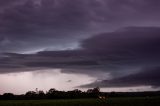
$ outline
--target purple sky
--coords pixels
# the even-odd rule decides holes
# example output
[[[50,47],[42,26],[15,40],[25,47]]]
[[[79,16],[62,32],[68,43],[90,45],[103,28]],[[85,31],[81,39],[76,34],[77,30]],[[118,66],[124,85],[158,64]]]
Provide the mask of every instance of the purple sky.
[[[50,88],[55,88],[59,90],[71,90],[77,88],[84,90],[97,86],[101,87],[103,91],[135,91],[158,90],[160,89],[160,15],[160,1],[156,0],[1,0],[0,3],[0,94],[6,92],[21,93],[38,88],[42,90],[47,90]]]

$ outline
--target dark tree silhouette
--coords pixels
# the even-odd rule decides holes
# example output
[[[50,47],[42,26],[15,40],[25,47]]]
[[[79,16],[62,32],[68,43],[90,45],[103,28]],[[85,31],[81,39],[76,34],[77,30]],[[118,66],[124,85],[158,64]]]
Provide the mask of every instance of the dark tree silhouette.
[[[36,99],[37,95],[35,91],[28,91],[28,93],[27,91],[25,95],[26,99],[28,99],[32,98]]]
[[[88,91],[86,92],[90,95],[88,96],[91,97],[97,98],[100,94],[100,88],[98,87],[95,88],[86,90]]]
[[[87,93],[96,93],[96,94],[100,93],[100,88],[99,87],[95,87],[97,88],[89,89],[88,88]]]
[[[3,96],[3,99],[14,99],[14,94],[12,93],[5,93],[1,96]]]
[[[145,97],[154,96],[158,96],[160,95],[160,91],[150,92],[109,92],[111,93],[100,92],[100,88],[98,87],[95,88],[86,90],[88,91],[86,92],[82,92],[81,90],[77,89],[70,91],[64,92],[66,91],[59,91],[54,88],[52,88],[47,92],[45,93],[41,90],[36,89],[35,91],[29,91],[25,93],[27,94],[21,95],[15,95],[11,93],[5,93],[2,95],[0,95],[0,100],[22,100],[26,99],[29,100],[34,99],[32,100],[37,99],[69,99],[86,98],[97,98],[101,96],[106,97]]]
[[[55,88],[51,88],[47,93],[48,94],[54,94],[57,90]]]

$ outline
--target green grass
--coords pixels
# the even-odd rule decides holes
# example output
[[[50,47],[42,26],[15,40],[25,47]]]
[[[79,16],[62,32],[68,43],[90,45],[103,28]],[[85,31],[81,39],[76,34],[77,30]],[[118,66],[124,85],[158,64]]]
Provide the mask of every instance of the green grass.
[[[67,100],[14,100],[4,101],[0,101],[0,106],[104,106],[104,102],[99,101],[101,100],[95,99],[71,99]]]
[[[131,98],[127,97],[129,98],[112,98],[107,101],[108,106],[160,106],[160,97],[129,97]]]
[[[133,98],[110,98],[105,101],[104,101],[97,99],[76,99],[60,100],[10,100],[6,101],[4,100],[2,101],[1,99],[0,104],[0,106],[160,106],[160,97],[145,97],[147,98],[141,97],[135,97]]]

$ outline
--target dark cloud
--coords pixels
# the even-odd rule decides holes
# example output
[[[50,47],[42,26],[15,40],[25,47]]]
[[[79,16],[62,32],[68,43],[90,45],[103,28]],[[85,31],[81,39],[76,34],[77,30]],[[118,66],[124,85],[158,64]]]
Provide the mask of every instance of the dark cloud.
[[[0,8],[0,52],[22,52],[33,51],[52,48],[53,49],[61,49],[65,48],[70,47],[79,42],[79,39],[85,38],[94,32],[98,33],[102,31],[108,31],[119,28],[119,27],[136,25],[138,26],[143,25],[148,26],[150,25],[155,26],[159,26],[159,21],[160,17],[159,12],[159,8],[160,2],[156,0],[118,0],[120,1],[115,0],[109,1],[111,0],[70,0],[2,0],[0,3],[1,7]]]
[[[43,0],[38,4],[31,0],[27,0],[29,1],[25,1],[20,5],[13,6],[9,8],[4,9],[0,16],[0,21],[1,25],[0,30],[0,38],[3,39],[2,44],[0,47],[2,52],[5,51],[10,51],[14,52],[18,51],[22,51],[30,49],[34,50],[38,48],[51,48],[51,47],[55,48],[59,46],[65,47],[65,44],[60,43],[58,42],[62,42],[71,44],[71,39],[74,44],[74,41],[81,33],[80,31],[85,29],[87,26],[87,16],[85,16],[86,12],[77,6],[82,4],[80,3],[76,3],[75,1],[75,4],[71,2],[61,3],[60,1],[60,6],[54,3],[58,1],[51,0],[49,1]],[[75,32],[79,32],[80,33],[76,35],[74,38]],[[66,36],[70,36],[70,35],[74,37],[69,38]]]
[[[1,0],[0,3],[0,7],[3,11],[3,7],[4,9],[7,8],[12,8],[10,7],[15,6],[22,3],[22,1],[26,1],[24,0]],[[2,12],[1,9],[0,11]]]
[[[1,62],[1,67],[5,67],[9,66],[17,68],[19,67],[30,68],[59,68],[63,69],[63,72],[74,72],[72,71],[79,73],[87,73],[87,74],[98,72],[110,73],[111,74],[115,77],[116,76],[121,76],[137,72],[137,69],[148,66],[158,66],[160,61],[159,58],[160,49],[159,51],[160,43],[160,28],[156,27],[129,27],[127,28],[121,29],[114,32],[99,34],[90,38],[87,39],[81,42],[81,48],[74,50],[52,51],[44,51],[33,54],[22,54],[10,53],[6,53],[2,55],[0,60]]]
[[[138,59],[139,60],[154,59],[156,60],[159,56],[160,50],[159,51],[160,43],[160,31],[159,33],[160,28],[156,27],[128,27],[114,32],[108,33],[99,34],[91,38],[87,39],[82,42],[82,47],[87,50],[91,51],[96,54],[103,56],[104,54],[104,56],[109,55],[106,57],[109,57],[111,55],[116,57],[116,59],[121,58],[119,59],[123,58],[127,60],[127,59],[133,61]]]
[[[149,68],[141,70],[139,73],[132,74],[127,76],[122,77],[109,80],[103,80],[105,81],[96,82],[91,84],[80,86],[83,87],[93,87],[97,86],[104,87],[129,87],[142,86],[146,86],[159,87],[160,85],[160,67],[151,67],[153,68]]]
[[[58,68],[62,69],[62,72],[71,73],[83,73],[100,77],[103,73],[105,76],[107,72],[111,77],[115,78],[137,73],[141,73],[139,69],[144,68],[147,66],[152,67],[159,66],[160,60],[160,49],[159,51],[160,43],[160,16],[159,12],[160,6],[160,1],[156,0],[85,0],[0,0],[0,5],[0,73],[27,71],[50,68]],[[137,26],[135,27],[127,27],[129,26]]]

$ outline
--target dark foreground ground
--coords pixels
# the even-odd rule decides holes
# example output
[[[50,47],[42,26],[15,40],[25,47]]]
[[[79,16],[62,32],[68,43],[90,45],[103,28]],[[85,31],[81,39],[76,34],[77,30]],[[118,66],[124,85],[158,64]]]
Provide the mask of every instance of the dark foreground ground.
[[[0,106],[160,106],[160,97],[135,97],[129,98],[131,97],[127,97],[123,98],[110,98],[106,100],[94,99],[76,99],[60,100],[1,100],[0,102]]]

